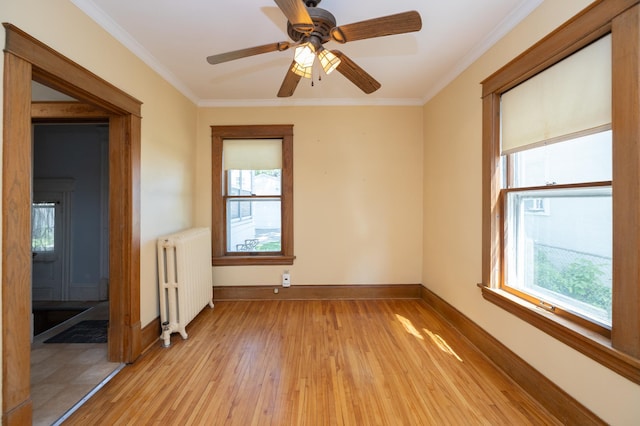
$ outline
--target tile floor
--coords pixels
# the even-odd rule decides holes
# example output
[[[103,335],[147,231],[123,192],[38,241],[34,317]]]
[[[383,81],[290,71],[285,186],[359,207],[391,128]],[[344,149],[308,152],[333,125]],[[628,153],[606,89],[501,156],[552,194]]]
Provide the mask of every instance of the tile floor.
[[[108,302],[104,302],[39,335],[34,337],[31,353],[31,393],[33,404],[33,425],[56,425],[66,418],[65,414],[77,404],[82,402],[122,368],[124,364],[107,362],[107,344],[43,344],[44,341],[65,329],[85,319],[108,319]]]

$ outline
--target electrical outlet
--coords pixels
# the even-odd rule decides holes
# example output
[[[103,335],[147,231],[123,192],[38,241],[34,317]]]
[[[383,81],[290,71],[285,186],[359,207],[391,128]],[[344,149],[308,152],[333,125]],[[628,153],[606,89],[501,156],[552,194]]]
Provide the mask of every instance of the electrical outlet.
[[[288,272],[284,272],[282,276],[282,286],[285,287],[290,287],[291,283],[291,277],[289,273]]]

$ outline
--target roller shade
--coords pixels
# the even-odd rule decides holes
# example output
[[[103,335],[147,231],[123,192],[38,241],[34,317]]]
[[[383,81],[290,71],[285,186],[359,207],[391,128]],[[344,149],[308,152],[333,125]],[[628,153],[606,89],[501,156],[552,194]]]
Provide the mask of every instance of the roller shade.
[[[282,139],[225,139],[223,142],[223,158],[224,170],[269,170],[282,168]]]
[[[597,132],[611,128],[611,36],[607,35],[505,93],[501,97],[501,134],[502,154],[508,154],[536,146],[565,140],[581,135]]]

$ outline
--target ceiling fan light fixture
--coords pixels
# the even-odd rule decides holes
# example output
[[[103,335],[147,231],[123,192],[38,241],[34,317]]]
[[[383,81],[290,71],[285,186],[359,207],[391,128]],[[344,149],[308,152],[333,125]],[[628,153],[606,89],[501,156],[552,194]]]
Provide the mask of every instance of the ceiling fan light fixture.
[[[306,67],[301,66],[301,65],[296,62],[294,62],[294,64],[291,69],[291,72],[304,78],[308,78],[311,79],[312,77],[312,66]]]
[[[310,68],[313,64],[315,57],[315,47],[312,43],[308,42],[300,45],[296,47],[294,57],[295,62],[303,68]]]
[[[210,56],[206,58],[211,65],[270,52],[281,52],[295,46],[294,58],[278,93],[278,97],[291,97],[302,77],[312,79],[312,69],[316,56],[326,74],[336,70],[366,94],[374,93],[382,85],[348,57],[338,50],[325,51],[323,44],[332,41],[341,43],[420,31],[422,27],[422,20],[418,11],[411,11],[369,19],[337,27],[335,17],[328,11],[317,7],[321,0],[274,0],[278,7],[287,19],[287,33],[292,41],[286,41],[247,48]],[[321,80],[321,72],[317,78]]]
[[[333,71],[340,65],[341,61],[337,56],[327,49],[321,48],[318,54],[318,58],[324,70],[327,75]]]

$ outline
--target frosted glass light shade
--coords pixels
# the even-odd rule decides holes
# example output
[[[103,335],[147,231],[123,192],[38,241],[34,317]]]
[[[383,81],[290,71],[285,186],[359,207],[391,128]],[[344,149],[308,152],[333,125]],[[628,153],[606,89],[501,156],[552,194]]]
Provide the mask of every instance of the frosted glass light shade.
[[[308,68],[312,66],[315,58],[315,47],[310,43],[305,43],[297,47],[296,46],[294,57],[295,62],[304,68]]]
[[[327,75],[337,68],[340,63],[340,59],[330,51],[322,48],[318,54],[319,60],[324,70]]]
[[[298,63],[294,63],[293,68],[292,66],[291,71],[295,74],[300,76],[304,78],[309,78],[309,80],[312,76],[312,68],[311,66],[307,67],[303,67],[299,64]]]

